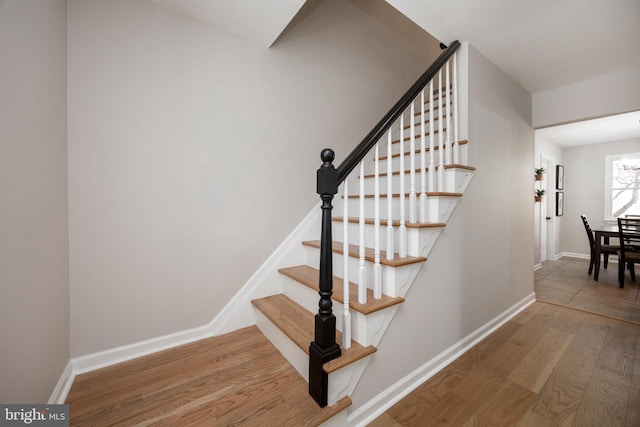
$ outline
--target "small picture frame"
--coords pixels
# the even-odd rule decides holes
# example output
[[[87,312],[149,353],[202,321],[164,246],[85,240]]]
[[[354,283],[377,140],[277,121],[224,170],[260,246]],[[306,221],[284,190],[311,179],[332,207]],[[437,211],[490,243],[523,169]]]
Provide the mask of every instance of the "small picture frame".
[[[557,165],[556,168],[556,189],[559,190],[563,190],[564,172],[564,167],[561,165]]]
[[[556,192],[556,216],[563,216],[563,207],[564,203],[563,198],[563,192]]]

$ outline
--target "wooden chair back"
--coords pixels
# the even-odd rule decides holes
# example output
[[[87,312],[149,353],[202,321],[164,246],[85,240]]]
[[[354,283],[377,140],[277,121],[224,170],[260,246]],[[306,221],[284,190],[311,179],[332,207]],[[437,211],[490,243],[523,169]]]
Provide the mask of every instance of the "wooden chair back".
[[[582,214],[584,215],[580,215],[588,237],[591,249],[595,247],[595,242],[594,238],[593,233],[586,215]]]
[[[618,218],[618,225],[620,241],[621,250],[624,254],[625,251],[633,251],[635,252],[640,251],[640,218]]]

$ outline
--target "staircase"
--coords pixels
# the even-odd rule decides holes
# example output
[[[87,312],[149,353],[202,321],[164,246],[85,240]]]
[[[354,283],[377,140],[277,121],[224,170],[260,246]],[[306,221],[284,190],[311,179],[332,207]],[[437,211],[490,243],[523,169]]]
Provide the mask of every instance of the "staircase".
[[[359,168],[344,179],[339,195],[333,200],[331,257],[332,299],[336,325],[335,340],[340,346],[339,356],[321,365],[327,382],[326,403],[330,406],[348,407],[352,394],[389,325],[405,300],[411,286],[472,178],[475,169],[467,164],[467,141],[452,138],[458,134],[450,128],[457,124],[453,97],[455,93],[447,71],[446,81],[441,75],[437,88],[432,87],[427,97],[423,91],[388,129],[375,148],[369,150],[359,163]],[[297,254],[282,257],[277,269],[280,279],[279,292],[252,300],[258,327],[305,380],[310,381],[310,343],[317,341],[317,327],[318,297],[323,281],[318,265],[322,244],[321,240],[300,240],[296,249]],[[323,425],[346,425],[346,409]],[[333,160],[331,153],[323,152],[324,167]],[[287,259],[299,260],[299,263],[284,264]],[[348,212],[357,212],[358,216],[349,216]]]

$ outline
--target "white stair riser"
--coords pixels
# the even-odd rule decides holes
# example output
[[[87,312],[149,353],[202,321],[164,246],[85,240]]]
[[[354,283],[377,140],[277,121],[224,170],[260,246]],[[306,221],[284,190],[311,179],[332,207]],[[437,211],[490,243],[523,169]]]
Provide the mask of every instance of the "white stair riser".
[[[420,269],[423,263],[421,262],[397,267],[381,266],[382,282],[382,292],[387,295],[404,297],[409,289],[404,287],[409,284],[406,278],[416,274]],[[358,283],[360,264],[358,258],[349,257],[349,281]],[[342,254],[334,253],[332,258],[333,266],[333,275],[340,277],[344,277],[343,270],[344,272],[343,258]],[[373,263],[366,260],[364,264],[367,289],[373,289],[374,283],[374,278]],[[305,246],[305,251],[307,259],[307,265],[317,265],[319,258],[319,250]]]
[[[473,171],[461,168],[449,168],[444,170],[443,191],[462,193],[472,178]],[[375,177],[366,177],[364,180],[364,194],[374,194],[375,190]],[[385,175],[379,177],[379,190],[381,195],[386,195],[388,191],[387,187],[389,178]],[[415,173],[414,182],[415,192],[419,194],[422,190],[422,175],[419,169]],[[400,189],[400,174],[392,176],[391,180],[392,186],[392,193],[399,193]],[[358,181],[350,181],[350,195],[359,195],[359,178]],[[411,192],[411,175],[408,171],[404,176],[405,182],[405,192]],[[439,175],[436,167],[433,177],[435,188],[437,188]],[[425,190],[429,191],[429,173],[425,172]]]
[[[365,194],[374,194],[375,188],[375,181],[374,177],[364,178],[364,190]],[[387,176],[381,176],[379,179],[379,188],[380,194],[385,195],[387,194],[387,186],[388,180]],[[392,184],[392,193],[399,193],[400,189],[400,175],[393,175],[391,180]],[[416,171],[414,184],[416,193],[421,193],[421,174]],[[350,182],[350,195],[359,195],[359,181],[352,184]],[[405,180],[405,189],[408,193],[412,187],[410,185],[411,181],[410,173],[406,173],[404,178]],[[428,183],[429,181],[428,174],[425,174],[425,190],[428,191]],[[434,174],[435,182],[437,182],[437,174]]]
[[[400,171],[400,157],[398,156],[391,159],[392,172]],[[404,164],[405,176],[409,176],[411,161],[409,155],[404,155]],[[387,173],[388,159],[381,159],[379,166],[379,173]],[[414,156],[414,165],[416,169],[421,168],[421,154],[417,152]],[[437,167],[439,163],[439,150],[435,150],[434,161],[434,166]],[[430,155],[428,151],[425,154],[425,165],[428,169],[430,165]],[[368,167],[365,167],[365,174],[374,174],[374,166]],[[356,185],[350,183],[350,192],[354,192]],[[407,143],[404,151],[405,153],[409,152],[409,144]],[[417,144],[416,150],[420,148]],[[409,181],[407,180],[407,186]],[[419,180],[415,181],[419,183]],[[385,155],[386,157],[386,150]]]
[[[443,196],[427,196],[427,222],[446,222],[458,201],[459,197]],[[355,198],[348,198],[349,207],[348,211],[350,217],[359,217],[359,199]],[[369,217],[373,217],[374,207],[375,203],[373,198],[366,198],[364,202],[365,216]],[[400,217],[400,198],[395,196],[392,200],[392,208],[395,220]],[[410,209],[409,196],[405,197],[405,222],[409,222],[411,217],[409,207]],[[380,213],[382,218],[386,218],[387,204],[387,198],[381,198]],[[416,195],[416,220],[420,216],[418,195]],[[336,210],[333,215],[342,215],[342,210]]]
[[[441,227],[426,228],[418,229],[420,228],[407,228],[407,240],[408,244],[407,253],[411,256],[427,256],[430,250],[441,231]],[[359,223],[348,223],[348,229],[349,243],[359,245]],[[371,224],[365,224],[365,246],[373,248],[375,243],[375,227]],[[344,241],[344,234],[343,223],[334,221],[332,232],[334,241]],[[386,250],[387,246],[387,227],[385,218],[380,225],[380,246],[381,250]],[[398,252],[399,234],[399,227],[393,227],[393,247],[395,252]]]
[[[377,346],[393,316],[400,305],[395,305],[385,309],[366,315],[352,309],[351,310],[352,339],[364,346],[372,345]],[[312,289],[297,282],[289,277],[283,276],[283,293],[310,312],[314,313],[318,311],[318,305],[319,297],[318,293]],[[344,305],[337,301],[333,300],[333,313],[336,317],[337,325],[337,330],[343,331],[343,315]]]
[[[468,149],[466,143],[458,146],[459,155],[458,164],[467,165]],[[373,174],[374,170],[373,155],[372,151],[365,160],[365,174]],[[405,157],[404,155],[405,171],[409,171],[410,165],[410,155],[406,154],[410,152],[410,141],[405,141],[404,147]],[[426,140],[425,163],[425,167],[429,167],[430,162],[429,137]],[[400,157],[392,157],[392,171],[400,171]],[[380,160],[379,169],[380,173],[387,173],[387,159]],[[386,139],[380,147],[379,157],[387,157]],[[421,152],[414,153],[416,169],[421,167]],[[434,150],[434,165],[437,167],[439,163],[440,149]],[[396,154],[400,152],[400,143],[392,144],[392,153]],[[421,150],[420,138],[416,138],[415,143],[415,150]],[[352,193],[356,184],[350,184]],[[435,145],[437,146],[439,141],[436,134]],[[446,154],[444,158],[446,162]]]
[[[256,318],[256,326],[289,362],[308,383],[309,356],[303,351],[276,326],[259,310],[254,307]]]

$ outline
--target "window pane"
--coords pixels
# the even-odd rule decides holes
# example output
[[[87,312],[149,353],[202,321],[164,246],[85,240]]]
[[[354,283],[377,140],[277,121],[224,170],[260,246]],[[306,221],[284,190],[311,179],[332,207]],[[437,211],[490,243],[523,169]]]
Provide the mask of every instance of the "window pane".
[[[605,157],[605,219],[613,220],[617,217],[627,215],[640,215],[640,153],[627,153],[625,154],[610,155]]]
[[[638,195],[639,191],[636,187],[635,189],[619,190],[614,190],[613,193],[612,207],[613,217],[624,216],[622,215],[632,214],[636,215],[640,214],[640,201]]]

